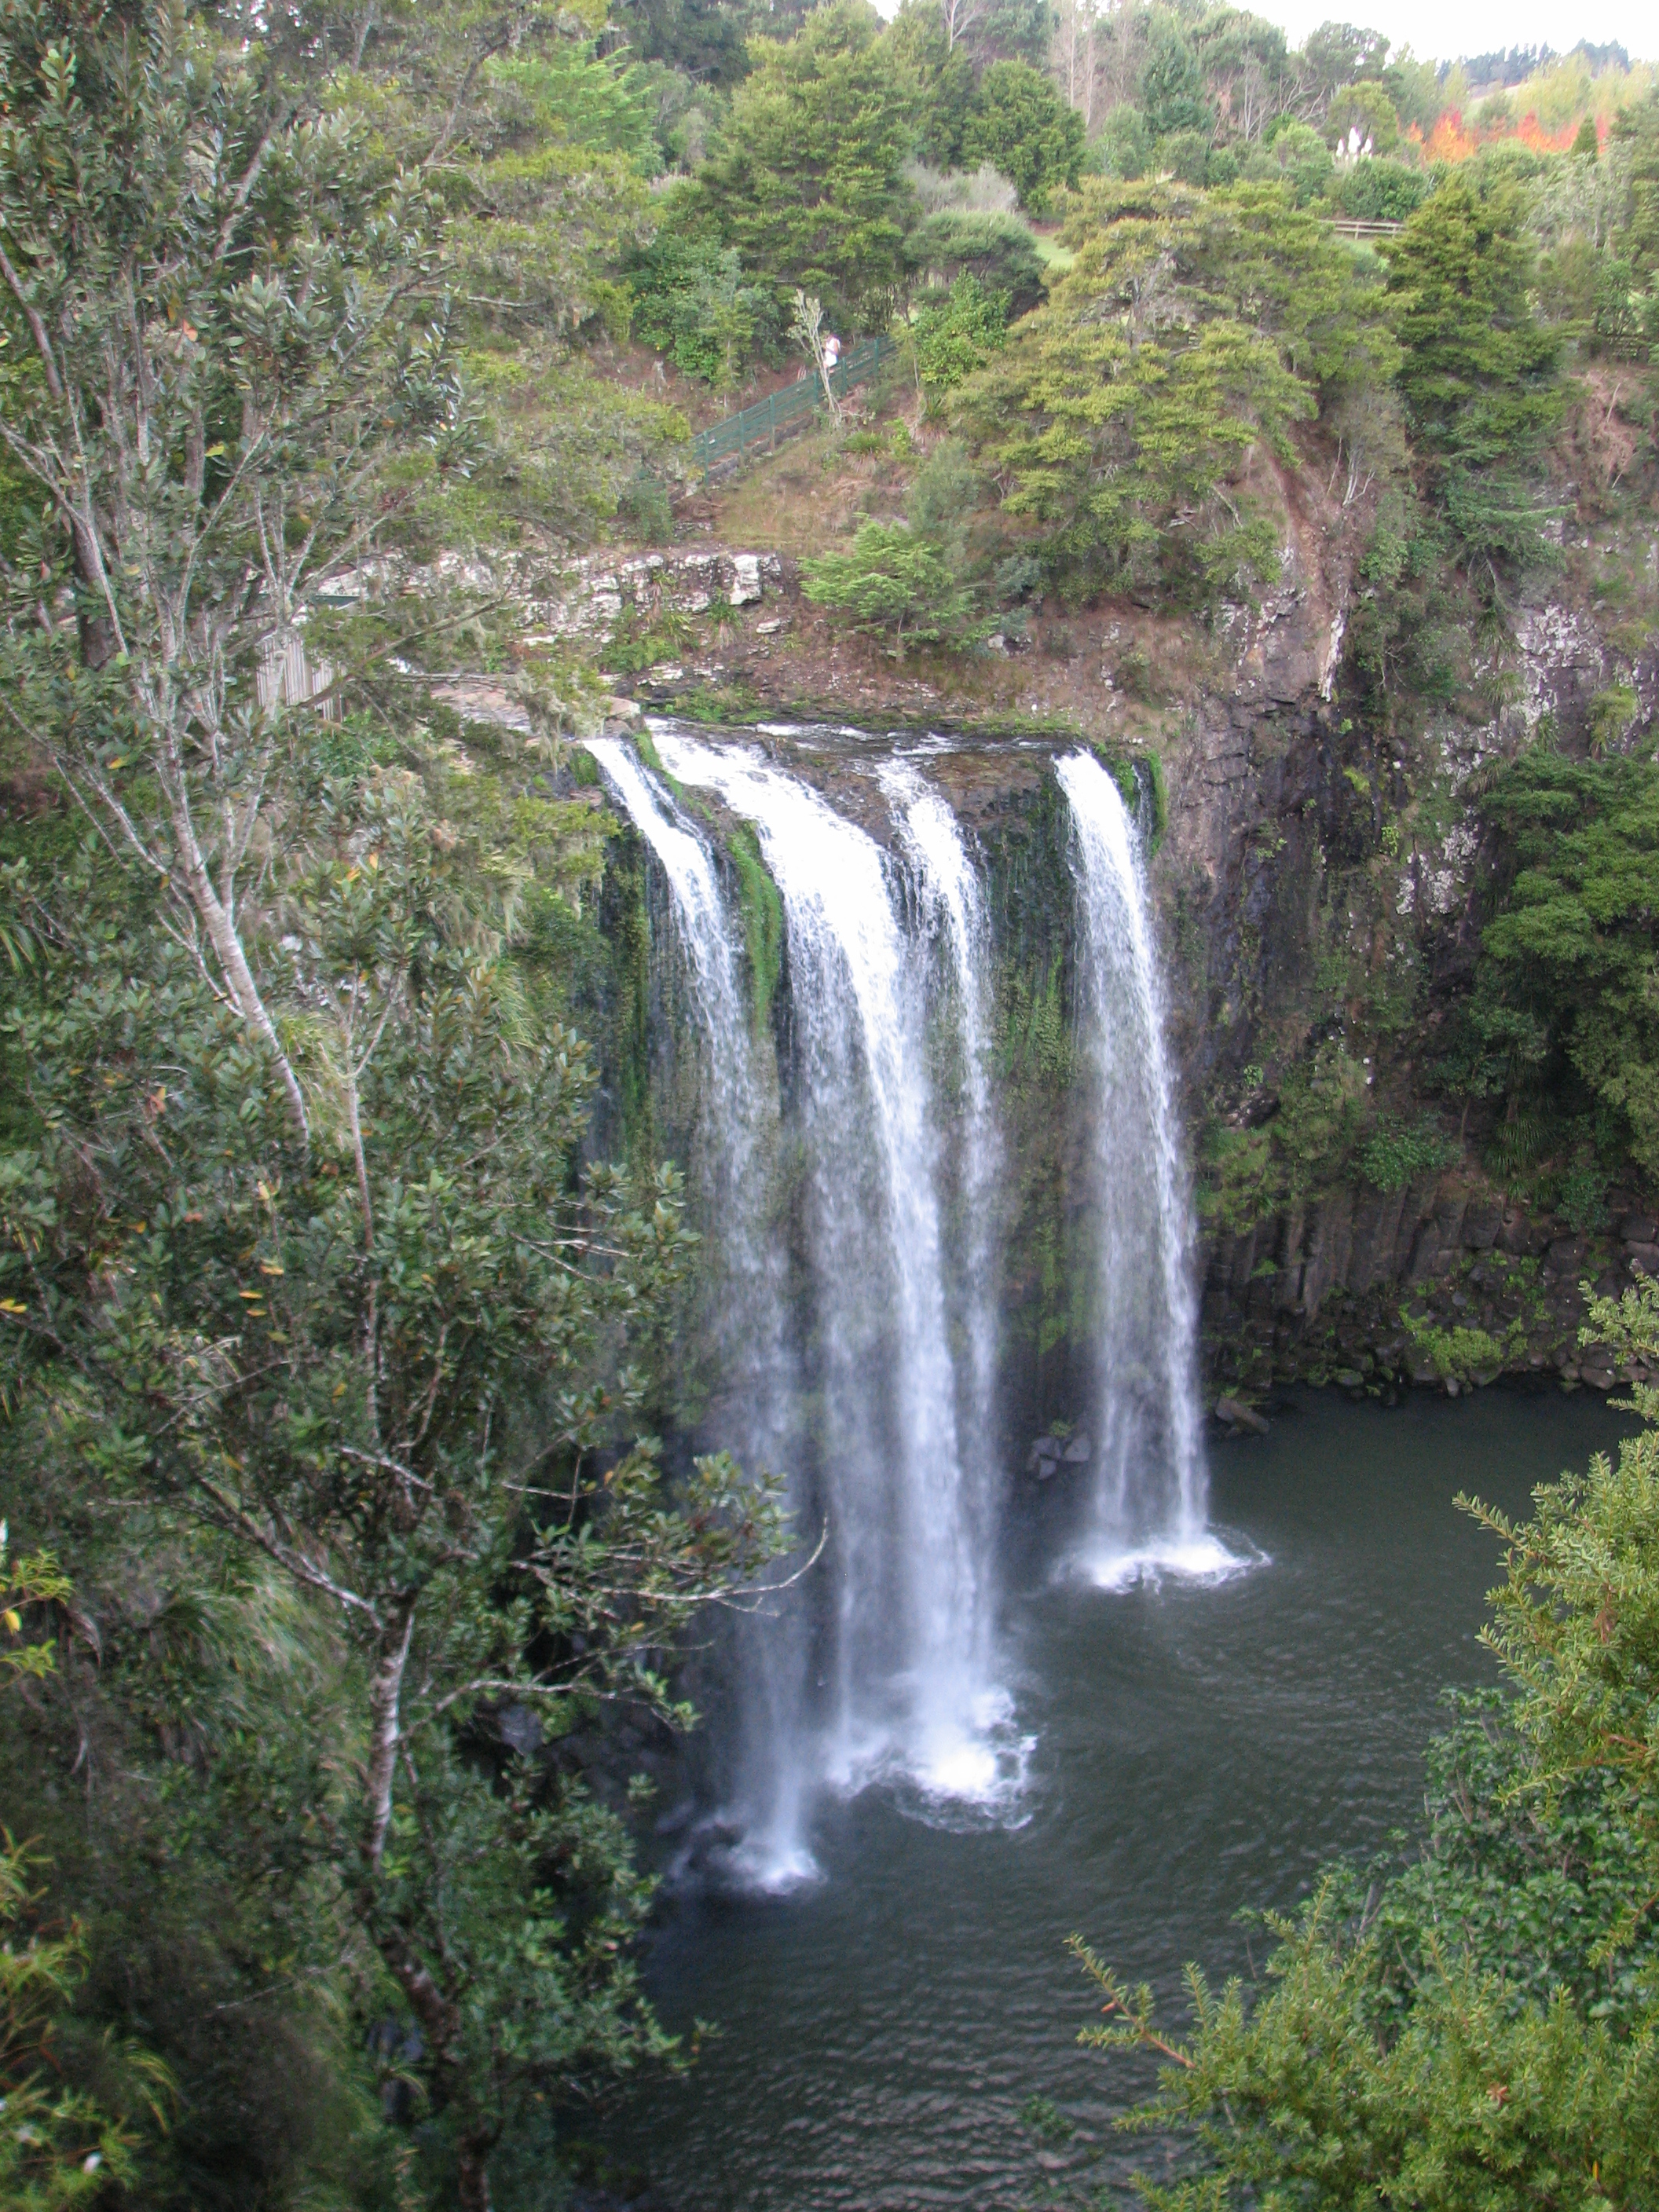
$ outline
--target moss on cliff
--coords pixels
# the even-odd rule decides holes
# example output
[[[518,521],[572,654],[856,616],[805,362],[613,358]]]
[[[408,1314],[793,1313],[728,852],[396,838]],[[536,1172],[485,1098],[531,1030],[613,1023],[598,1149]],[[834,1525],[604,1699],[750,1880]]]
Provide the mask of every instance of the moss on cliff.
[[[754,1024],[758,1034],[769,1023],[782,966],[785,935],[781,899],[763,861],[757,833],[747,822],[733,823],[726,836],[726,848],[737,877],[750,973]]]

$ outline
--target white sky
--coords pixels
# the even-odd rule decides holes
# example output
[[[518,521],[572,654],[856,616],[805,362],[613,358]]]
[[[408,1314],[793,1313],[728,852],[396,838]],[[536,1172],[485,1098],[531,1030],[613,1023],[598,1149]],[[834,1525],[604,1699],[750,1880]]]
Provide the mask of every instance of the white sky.
[[[1621,41],[1634,60],[1659,58],[1659,12],[1652,0],[1589,0],[1582,8],[1560,0],[1248,0],[1255,12],[1283,26],[1295,43],[1323,20],[1348,21],[1384,32],[1397,47],[1408,43],[1419,58],[1447,59],[1513,46],[1546,44],[1563,52],[1583,38],[1595,44]]]

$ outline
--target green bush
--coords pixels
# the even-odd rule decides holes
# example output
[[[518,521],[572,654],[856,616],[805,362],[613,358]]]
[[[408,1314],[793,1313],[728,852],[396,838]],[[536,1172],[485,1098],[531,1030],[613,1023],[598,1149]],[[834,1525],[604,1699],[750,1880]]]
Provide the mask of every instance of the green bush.
[[[908,234],[904,249],[908,264],[932,282],[948,288],[963,275],[973,277],[989,295],[1004,296],[1006,314],[1021,314],[1039,302],[1044,292],[1043,264],[1029,226],[1012,213],[966,212],[946,209],[928,216]]]
[[[1205,185],[1212,149],[1208,131],[1186,129],[1171,134],[1158,143],[1157,159],[1159,169],[1171,174],[1187,185],[1200,186]]]
[[[1232,1236],[1244,1233],[1274,1210],[1283,1194],[1283,1176],[1275,1160],[1270,1130],[1219,1127],[1212,1131],[1205,1146],[1196,1202],[1200,1217]]]
[[[977,372],[1006,342],[1007,294],[988,290],[973,274],[958,276],[945,300],[926,302],[915,311],[913,325],[918,369],[923,386],[931,398],[943,396]]]
[[[1333,179],[1326,194],[1334,208],[1354,220],[1403,222],[1421,204],[1432,189],[1432,178],[1425,172],[1396,161],[1374,159],[1360,161]]]
[[[1416,1176],[1449,1165],[1459,1157],[1459,1147],[1427,1119],[1408,1130],[1389,1120],[1383,1120],[1360,1149],[1358,1163],[1367,1181],[1382,1192],[1403,1189]]]
[[[903,523],[870,520],[860,526],[850,550],[830,553],[802,564],[803,588],[810,601],[847,616],[854,629],[886,637],[896,657],[902,658],[908,643],[967,643],[974,629],[975,596],[939,543]]]
[[[1251,156],[1244,169],[1247,176],[1281,177],[1291,189],[1297,206],[1304,207],[1324,196],[1336,172],[1329,150],[1318,131],[1286,116],[1277,118],[1265,137],[1263,148]]]
[[[1607,1226],[1606,1195],[1611,1179],[1607,1172],[1592,1163],[1578,1163],[1572,1167],[1560,1178],[1555,1202],[1557,1210],[1571,1228],[1582,1234],[1595,1234]]]
[[[671,221],[638,255],[629,273],[634,327],[645,342],[670,357],[682,372],[720,387],[732,385],[742,365],[776,340],[776,304],[766,288],[744,282],[738,252],[707,236],[684,235]]]
[[[668,489],[660,479],[642,470],[629,481],[619,498],[618,515],[637,543],[659,545],[672,542],[673,532],[672,508]]]
[[[1414,1347],[1429,1359],[1442,1381],[1464,1385],[1483,1375],[1489,1377],[1502,1369],[1510,1349],[1521,1349],[1518,1326],[1511,1331],[1512,1346],[1507,1346],[1482,1328],[1467,1327],[1443,1328],[1427,1317],[1414,1317],[1402,1309],[1400,1318]]]

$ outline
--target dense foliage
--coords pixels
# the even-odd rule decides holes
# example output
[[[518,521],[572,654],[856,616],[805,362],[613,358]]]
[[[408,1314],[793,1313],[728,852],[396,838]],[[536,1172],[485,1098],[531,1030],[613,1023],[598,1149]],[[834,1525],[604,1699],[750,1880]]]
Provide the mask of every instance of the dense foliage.
[[[563,2101],[594,2076],[670,2049],[638,1996],[627,1944],[649,1900],[592,1729],[608,1705],[678,1724],[665,1659],[690,1609],[744,1585],[776,1540],[774,1494],[721,1460],[668,1484],[644,1430],[659,1330],[684,1251],[671,1173],[584,1167],[594,1075],[568,1014],[601,842],[590,812],[548,794],[561,726],[588,679],[550,659],[524,678],[532,734],[463,733],[428,696],[426,647],[482,612],[436,572],[381,599],[382,562],[511,526],[501,492],[550,531],[604,506],[629,410],[556,425],[544,501],[471,371],[504,347],[581,382],[568,338],[599,307],[642,196],[627,87],[551,10],[440,11],[264,44],[171,7],[7,9],[0,426],[6,448],[6,825],[0,1382],[8,1439],[0,1506],[34,1559],[4,1627],[54,1655],[0,1710],[11,1854],[0,1904],[21,1940],[7,2094],[40,2101],[40,2008],[55,2008],[36,2202],[125,2189],[149,2205],[492,2200],[521,2158],[545,2168]]]
[[[1482,808],[1502,839],[1508,869],[1500,906],[1481,935],[1481,960],[1467,1017],[1466,1059],[1456,1073],[1464,1086],[1499,1100],[1512,1151],[1543,1152],[1577,1116],[1610,1156],[1626,1152],[1650,1175],[1659,1175],[1659,1011],[1652,989],[1657,941],[1652,890],[1659,866],[1659,769],[1647,759],[1571,760],[1540,745],[1505,769]]]
[[[1550,2202],[1587,2207],[1646,2204],[1659,2187],[1659,1933],[1654,1919],[1659,1858],[1659,1391],[1644,1384],[1633,1395],[1645,1425],[1618,1454],[1536,1493],[1534,1517],[1521,1525],[1473,1502],[1469,1505],[1504,1546],[1506,1571],[1485,1636],[1510,1679],[1508,1695],[1462,1700],[1459,1720],[1431,1753],[1428,1828],[1421,1852],[1393,1870],[1337,1870],[1296,1917],[1269,1922],[1278,1944],[1254,1993],[1235,1981],[1218,1995],[1189,1968],[1192,2031],[1183,2044],[1159,2032],[1148,1990],[1126,1989],[1085,1946],[1076,1947],[1101,1993],[1106,2021],[1082,2039],[1103,2048],[1152,2048],[1165,2060],[1158,2094],[1137,2121],[1180,2130],[1194,2146],[1192,2178],[1147,2190],[1148,2201],[1170,2209],[1288,2202],[1339,2212],[1360,2203],[1445,2209]],[[1590,1311],[1594,1334],[1625,1358],[1659,1352],[1659,1291],[1649,1285]]]
[[[1006,507],[1041,524],[1048,562],[1077,592],[1156,576],[1177,590],[1205,596],[1273,572],[1276,528],[1228,489],[1255,446],[1288,458],[1288,432],[1349,386],[1388,377],[1395,358],[1379,290],[1315,218],[1297,211],[1280,186],[1249,185],[1212,195],[1161,184],[1093,189],[1064,234],[1076,257],[1047,307],[1025,320],[965,406],[1006,488]]]

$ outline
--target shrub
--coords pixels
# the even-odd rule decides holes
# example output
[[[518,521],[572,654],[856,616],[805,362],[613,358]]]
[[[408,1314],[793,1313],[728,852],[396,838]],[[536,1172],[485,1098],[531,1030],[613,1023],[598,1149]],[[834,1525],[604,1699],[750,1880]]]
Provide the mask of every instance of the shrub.
[[[1483,1375],[1489,1376],[1504,1367],[1508,1352],[1507,1346],[1482,1328],[1464,1327],[1444,1329],[1426,1317],[1414,1317],[1402,1309],[1400,1318],[1414,1347],[1428,1359],[1443,1382],[1464,1384]]]
[[[1610,1180],[1608,1174],[1593,1163],[1581,1163],[1571,1167],[1560,1180],[1556,1200],[1556,1209],[1572,1229],[1582,1234],[1594,1234],[1605,1228],[1607,1221],[1606,1195]]]
[[[1007,314],[1019,314],[1038,303],[1044,292],[1043,263],[1028,225],[1012,213],[943,210],[929,215],[906,239],[907,264],[937,285],[946,288],[964,274],[971,276],[989,292],[1003,295]]]
[[[672,510],[667,487],[658,478],[642,471],[628,483],[619,499],[618,514],[636,541],[652,545],[671,543],[673,533]]]
[[[734,383],[740,366],[776,338],[776,309],[769,291],[744,281],[739,254],[710,238],[682,235],[671,223],[639,254],[629,278],[635,328],[647,343],[672,358],[678,369],[720,387]]]
[[[902,658],[908,642],[968,642],[973,626],[975,597],[939,544],[904,523],[872,520],[860,526],[850,550],[830,553],[803,564],[803,589],[810,601],[847,616],[854,629],[886,637],[896,657]]]
[[[1328,195],[1334,206],[1349,218],[1362,221],[1404,221],[1420,205],[1432,190],[1432,179],[1422,171],[1395,161],[1376,159],[1361,161],[1332,180]]]
[[[1450,1164],[1460,1155],[1458,1147],[1426,1119],[1410,1130],[1383,1120],[1362,1147],[1358,1156],[1361,1172],[1376,1188],[1387,1193],[1403,1188],[1418,1175]]]
[[[927,303],[917,310],[913,325],[919,375],[931,398],[945,394],[979,370],[1006,343],[1007,295],[988,290],[974,275],[959,276],[944,301]]]

